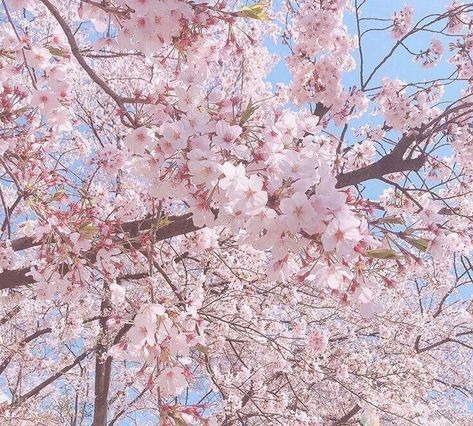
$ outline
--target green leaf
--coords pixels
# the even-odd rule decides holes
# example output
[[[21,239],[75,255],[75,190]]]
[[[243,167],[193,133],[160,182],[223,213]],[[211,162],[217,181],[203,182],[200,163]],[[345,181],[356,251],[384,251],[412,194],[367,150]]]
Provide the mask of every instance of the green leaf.
[[[22,114],[27,111],[32,107],[30,106],[25,106],[23,107],[18,109],[13,112],[18,115],[21,114]]]
[[[248,7],[244,7],[241,11],[236,12],[236,16],[249,18],[253,19],[266,21],[271,20],[266,11],[268,4],[263,2],[259,2]]]
[[[405,238],[406,243],[407,242],[414,247],[420,250],[421,251],[425,252],[428,248],[430,241],[426,239],[422,238]]]
[[[65,57],[67,56],[67,52],[66,50],[54,47],[48,47],[48,49],[51,54],[52,55],[56,56]]]
[[[187,426],[187,424],[181,416],[181,415],[177,413],[174,413],[169,416],[174,420],[176,426]]]
[[[394,216],[387,216],[380,219],[379,218],[379,223],[400,224],[404,223],[403,222],[402,218]]]
[[[374,250],[369,250],[366,254],[367,257],[375,259],[396,259],[400,257],[400,253],[395,251],[396,250],[388,249],[372,249]]]
[[[195,347],[197,351],[198,351],[206,355],[208,355],[209,351],[208,347],[201,344],[197,344]]]
[[[172,223],[172,221],[166,216],[162,216],[164,217],[160,218],[158,225],[157,223],[157,228],[159,229],[168,225]]]
[[[61,199],[64,195],[65,194],[64,190],[59,190],[53,194],[51,198],[53,202]]]
[[[242,114],[240,120],[240,126],[241,126],[247,122],[258,108],[260,107],[258,106],[253,104],[251,99],[250,99],[247,106],[245,110]]]

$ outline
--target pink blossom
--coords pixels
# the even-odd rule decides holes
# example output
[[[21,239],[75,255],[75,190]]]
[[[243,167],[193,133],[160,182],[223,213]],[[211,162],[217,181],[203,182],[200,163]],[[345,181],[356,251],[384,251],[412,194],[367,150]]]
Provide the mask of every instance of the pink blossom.
[[[238,138],[241,134],[242,130],[240,126],[236,125],[231,126],[224,121],[219,121],[216,125],[216,135],[213,139],[214,143],[218,146],[227,149],[232,147],[232,145]]]
[[[192,173],[192,179],[196,185],[203,184],[210,188],[216,184],[217,180],[221,173],[217,162],[209,160],[203,160],[199,161],[189,161],[188,164],[189,171]]]
[[[122,286],[116,283],[112,283],[111,285],[110,283],[111,300],[114,305],[119,305],[125,302],[125,288]]]
[[[246,175],[244,165],[240,164],[236,166],[228,162],[227,162],[220,166],[220,170],[224,173],[225,177],[220,180],[219,185],[223,190],[236,190],[244,187],[246,180]]]
[[[301,228],[307,232],[311,233],[315,229],[312,225],[316,223],[315,218],[315,212],[305,194],[298,192],[291,197],[281,200],[280,205],[280,209],[283,214],[286,222],[290,231],[295,233],[299,231]]]
[[[51,59],[51,55],[47,49],[42,47],[34,46],[30,49],[24,51],[26,56],[28,65],[29,65],[36,69],[44,69],[49,63],[50,57]]]
[[[178,367],[170,367],[161,372],[158,378],[156,383],[159,387],[161,391],[164,395],[171,396],[177,396],[188,384],[182,368]]]
[[[75,253],[79,253],[81,251],[86,251],[90,249],[91,247],[91,242],[81,236],[79,232],[74,232],[69,235],[69,237],[73,245],[72,249]]]
[[[401,11],[394,13],[393,22],[393,26],[391,30],[392,34],[395,39],[399,40],[407,34],[410,29],[412,25],[412,20],[414,12],[412,8],[406,5]]]
[[[240,210],[249,215],[258,214],[260,210],[264,208],[268,200],[268,196],[267,192],[262,190],[263,186],[263,181],[259,176],[253,175],[249,178],[245,179],[238,188],[235,193],[235,198],[234,209]]]
[[[52,113],[52,111],[60,106],[60,105],[56,97],[49,92],[45,90],[36,90],[33,94],[30,101],[31,105],[39,107],[44,113],[48,115]]]
[[[335,250],[337,254],[340,258],[353,255],[353,251],[356,244],[357,244],[361,237],[358,229],[359,223],[353,216],[348,213],[340,214],[332,220],[325,231],[322,236],[322,242],[325,250],[330,251]]]
[[[124,143],[126,147],[130,149],[133,153],[138,154],[143,154],[147,148],[153,148],[154,144],[153,134],[149,128],[143,127],[139,127],[133,131],[124,138]]]
[[[353,275],[349,268],[345,266],[335,263],[328,265],[317,265],[312,272],[312,276],[315,280],[318,285],[323,288],[327,287],[338,290],[343,288],[344,284],[352,279],[353,279]]]

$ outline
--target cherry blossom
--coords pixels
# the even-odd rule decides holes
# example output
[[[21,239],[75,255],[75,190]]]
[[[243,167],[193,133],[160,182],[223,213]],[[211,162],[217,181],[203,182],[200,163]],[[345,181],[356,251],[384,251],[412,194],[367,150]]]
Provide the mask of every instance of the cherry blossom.
[[[234,141],[240,136],[242,129],[238,125],[231,126],[223,121],[219,121],[216,125],[216,137],[213,138],[213,140],[216,145],[226,149],[231,148]]]
[[[0,424],[31,425],[92,424],[96,426],[129,424],[192,425],[315,425],[370,424],[467,425],[471,424],[472,276],[473,225],[472,34],[473,5],[465,2],[377,6],[373,1],[335,0],[268,3],[195,2],[176,0],[84,1],[6,0],[0,26],[0,122],[0,293]]]
[[[404,37],[409,30],[412,24],[413,12],[414,14],[413,8],[407,5],[400,11],[394,13],[393,22],[393,26],[391,31],[394,38],[399,40]]]
[[[151,131],[145,127],[141,127],[134,130],[124,138],[124,143],[126,147],[130,149],[133,153],[138,154],[143,154],[146,148],[151,148],[154,142]]]

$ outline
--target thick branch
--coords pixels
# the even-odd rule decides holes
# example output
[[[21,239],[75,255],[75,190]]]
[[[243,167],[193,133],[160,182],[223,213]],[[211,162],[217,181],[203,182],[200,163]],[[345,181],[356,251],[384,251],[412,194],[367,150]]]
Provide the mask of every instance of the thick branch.
[[[109,284],[106,280],[104,283],[101,306],[101,310],[99,322],[100,330],[97,343],[95,371],[95,390],[94,417],[93,426],[105,426],[107,420],[108,404],[108,395],[110,383],[111,367],[111,362],[106,362],[107,355],[109,344],[109,330],[107,322],[109,318],[109,314],[111,309],[110,292]]]
[[[338,174],[336,188],[341,188],[362,183],[362,182],[373,179],[378,179],[388,174],[407,171],[417,171],[421,169],[425,162],[425,157],[421,156],[414,158],[403,159],[402,155],[403,155],[405,151],[397,149],[399,144],[393,151],[379,160],[369,165],[347,173]]]
[[[347,424],[347,422],[361,410],[361,407],[357,404],[355,404],[355,405],[349,412],[339,419],[335,421],[332,425],[333,426],[341,426]]]
[[[164,240],[172,237],[189,233],[199,229],[193,223],[191,214],[174,217],[170,217],[171,223],[156,230],[155,237],[156,242]],[[0,273],[0,289],[14,288],[34,283],[34,279],[28,274],[32,269],[27,267],[16,270],[6,270]],[[120,228],[132,237],[139,235],[140,231],[149,230],[155,223],[154,219],[141,220],[124,223]],[[44,241],[36,242],[31,239],[22,238],[12,242],[13,249],[21,250],[44,244]],[[84,254],[84,257],[90,261],[94,262],[96,258],[96,251],[91,251]],[[64,263],[61,267],[62,272],[65,273],[69,270],[69,266]]]
[[[159,241],[196,230],[199,228],[194,226],[191,217],[193,216],[189,213],[178,216],[169,216],[167,218],[170,223],[160,228],[156,232],[156,239]],[[155,218],[148,218],[122,223],[119,229],[133,237],[138,235],[140,231],[149,230],[152,226],[156,225]],[[11,241],[11,247],[16,252],[43,245],[46,241],[44,239],[37,241],[31,237],[23,237]],[[46,237],[51,241],[50,236]]]

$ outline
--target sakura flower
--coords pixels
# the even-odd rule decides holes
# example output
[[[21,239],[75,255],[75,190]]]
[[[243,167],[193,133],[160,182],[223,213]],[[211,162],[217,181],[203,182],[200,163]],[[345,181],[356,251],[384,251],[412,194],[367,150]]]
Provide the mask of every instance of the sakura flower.
[[[426,195],[421,198],[422,210],[419,215],[426,225],[439,224],[445,222],[445,216],[439,213],[441,209],[440,203],[433,200]]]
[[[412,8],[406,5],[401,11],[394,13],[393,22],[393,26],[391,30],[392,35],[395,39],[399,40],[409,31],[412,24],[412,20],[414,12]]]
[[[292,178],[299,179],[302,177],[314,177],[315,167],[313,159],[301,156],[300,153],[296,152],[292,150],[285,150],[283,154],[282,158],[279,164],[279,167],[284,175]]]
[[[51,55],[48,49],[36,46],[34,46],[29,50],[24,50],[28,65],[29,65],[36,69],[44,69],[49,63]]]
[[[273,221],[277,215],[275,211],[271,209],[267,208],[263,208],[257,214],[250,217],[246,224],[246,229],[250,234],[257,235],[264,229],[269,229],[273,223]]]
[[[376,149],[372,141],[367,139],[361,143],[355,144],[349,154],[349,160],[353,165],[355,169],[363,167],[371,163],[376,155]]]
[[[190,350],[190,346],[188,342],[187,336],[181,333],[171,338],[170,343],[170,351],[173,356],[180,356],[185,357],[189,356]]]
[[[415,60],[420,63],[423,67],[427,68],[431,68],[437,65],[442,57],[444,50],[443,44],[437,39],[433,37],[431,44],[429,48],[420,52],[420,53],[415,56]]]
[[[156,335],[157,329],[157,316],[163,316],[165,313],[165,308],[159,304],[149,304],[141,309],[141,312],[136,315],[133,326],[128,333],[131,342],[138,346],[142,346],[145,344],[152,346],[158,341],[163,340],[164,336]]]
[[[203,160],[199,161],[189,161],[188,166],[189,170],[192,175],[193,182],[197,185],[201,184],[205,184],[209,188],[213,187],[216,184],[217,180],[221,173],[217,162],[209,160]]]
[[[109,37],[104,37],[106,38],[101,38],[96,41],[93,45],[94,50],[100,50],[105,48],[111,50],[115,49],[119,49],[119,47],[118,43],[115,38]]]
[[[201,91],[197,85],[192,85],[187,89],[180,87],[176,87],[175,90],[176,95],[178,98],[178,105],[180,110],[187,111],[193,107],[197,106],[201,101]]]
[[[245,179],[242,183],[241,187],[236,191],[235,196],[236,203],[234,207],[249,215],[257,214],[262,208],[264,208],[268,200],[268,196],[267,192],[262,190],[263,186],[263,180],[259,176],[253,175],[249,179]]]
[[[138,154],[143,154],[146,148],[152,148],[154,145],[153,134],[151,130],[143,126],[134,130],[124,138],[124,143],[126,147],[130,149],[133,153]]]
[[[376,314],[382,312],[382,307],[374,300],[373,294],[371,290],[365,286],[358,287],[353,296],[358,303],[360,307],[360,311],[365,318],[368,319],[372,318]]]
[[[38,90],[34,91],[30,101],[30,105],[38,107],[42,110],[42,112],[48,115],[56,108],[60,106],[59,102],[55,96],[49,92],[45,90]]]
[[[438,39],[434,38],[433,37],[431,44],[431,50],[439,57],[443,54],[444,50],[444,48],[442,44]]]
[[[167,310],[160,304],[154,303],[156,304],[151,304],[147,305],[141,310],[141,314],[145,315],[148,319],[150,321],[154,321],[156,320],[156,316],[163,316]]]
[[[97,162],[101,167],[104,171],[111,175],[116,174],[124,164],[126,160],[126,157],[124,152],[116,147],[111,145],[106,145],[97,152]]]
[[[116,283],[111,283],[110,286],[111,298],[111,302],[115,305],[119,305],[125,302],[125,288],[122,286]]]
[[[60,132],[64,132],[71,131],[73,128],[70,118],[70,112],[66,108],[62,107],[58,107],[52,111],[49,115],[49,124],[53,127]]]
[[[340,264],[334,263],[329,265],[323,264],[317,265],[312,272],[312,276],[321,288],[328,287],[331,289],[335,289],[337,290],[342,288],[344,282],[347,282],[353,279],[353,275],[350,270],[350,269]]]
[[[82,19],[87,20],[89,19],[95,27],[95,29],[99,32],[105,31],[107,27],[107,14],[101,9],[93,5],[88,3],[82,2],[79,8],[79,15]]]
[[[353,255],[353,250],[355,246],[361,238],[358,228],[359,226],[359,221],[349,214],[344,215],[340,214],[338,217],[333,219],[322,236],[322,240],[323,246],[326,251],[330,251],[335,250],[337,254],[340,258],[347,256]]]
[[[295,233],[299,231],[301,228],[310,233],[315,229],[312,225],[315,220],[315,212],[305,194],[297,191],[291,198],[284,198],[280,203],[280,209],[287,224],[290,231]]]
[[[141,15],[145,15],[150,9],[151,3],[153,3],[149,0],[128,0],[127,2],[128,6],[132,8],[134,10]]]
[[[267,274],[269,280],[274,281],[279,281],[283,282],[289,278],[293,274],[297,272],[298,268],[296,263],[289,258],[289,256],[285,256],[284,258],[277,260],[273,259],[268,265]]]
[[[162,393],[167,396],[177,396],[188,384],[186,379],[184,375],[184,370],[179,367],[169,367],[162,371],[157,379],[156,383],[159,387]]]
[[[216,135],[213,139],[214,143],[218,146],[228,149],[232,146],[233,142],[240,136],[242,131],[241,127],[237,125],[231,126],[224,121],[219,121],[216,125]]]
[[[468,253],[468,249],[466,248],[464,243],[461,238],[457,234],[453,233],[445,234],[443,232],[439,232],[433,240],[428,243],[428,250],[431,254],[434,259],[438,261],[444,260],[447,256],[452,254],[452,252],[463,253]]]
[[[188,201],[193,213],[192,219],[195,226],[199,227],[206,226],[211,226],[215,221],[215,215],[211,208],[211,202],[208,198],[207,193],[199,191],[193,195]]]
[[[86,251],[90,249],[91,245],[90,241],[89,241],[81,236],[79,232],[75,232],[71,234],[70,233],[69,237],[73,245],[72,249],[74,253],[78,253],[82,251]]]
[[[220,166],[219,165],[220,170],[224,173],[225,177],[219,181],[219,186],[224,190],[236,190],[244,187],[246,178],[245,168],[244,168],[243,164],[239,164],[236,166],[228,162],[227,162]]]
[[[300,247],[293,234],[289,230],[287,224],[282,216],[275,217],[267,231],[262,237],[254,241],[253,242],[253,246],[258,249],[271,249],[272,256],[273,260],[280,260],[286,257],[290,251],[296,252]]]
[[[10,241],[7,241],[6,243],[1,246],[0,247],[0,271],[11,268],[13,265],[16,259],[16,254],[12,248],[11,245]]]
[[[128,336],[131,343],[140,347],[146,344],[150,345],[154,345],[156,343],[155,336],[156,328],[156,324],[148,322],[143,314],[138,314],[135,318],[134,325],[128,332]]]
[[[52,78],[55,81],[62,82],[66,82],[66,81],[68,77],[68,69],[65,65],[58,63],[60,64],[55,64],[50,66],[47,68],[47,72],[49,79],[50,82]]]
[[[307,340],[307,344],[310,349],[316,353],[320,353],[324,351],[327,347],[328,341],[328,337],[325,333],[320,330],[313,330],[308,333]]]
[[[183,148],[186,147],[189,138],[193,133],[188,122],[183,120],[173,123],[165,123],[162,127],[161,131],[163,136],[159,143],[159,148],[167,155],[171,155]]]

